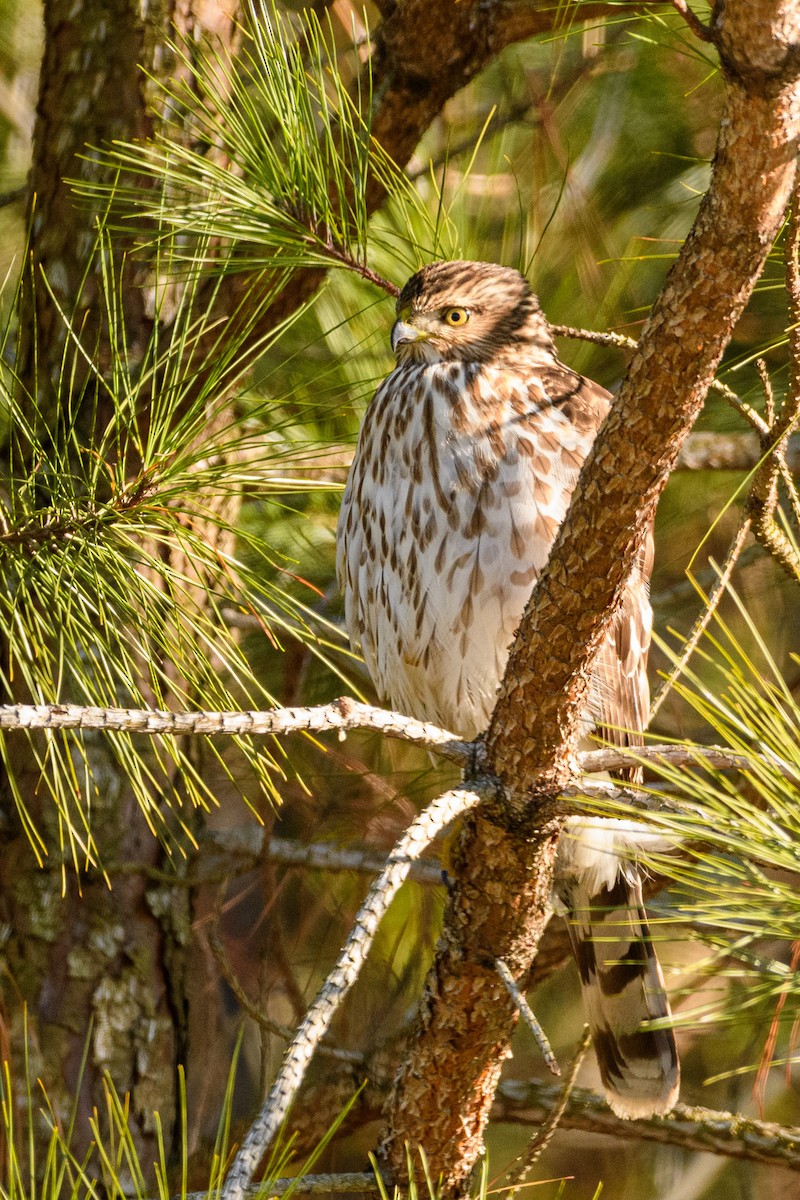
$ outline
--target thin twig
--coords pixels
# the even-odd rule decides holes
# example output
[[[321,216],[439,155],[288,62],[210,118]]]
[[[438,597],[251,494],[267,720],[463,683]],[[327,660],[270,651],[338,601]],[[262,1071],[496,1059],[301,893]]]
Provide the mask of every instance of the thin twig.
[[[800,179],[795,178],[787,225],[785,247],[785,276],[789,314],[788,340],[791,357],[791,392],[795,394],[800,390],[800,206]]]
[[[765,418],[770,430],[773,426],[775,421],[775,406],[774,393],[766,362],[762,357],[756,360],[756,366],[757,370],[764,394],[765,408]]]
[[[746,771],[752,769],[753,761],[749,755],[729,751],[726,747],[685,745],[665,743],[625,748],[614,747],[579,753],[578,758],[582,771],[588,774],[619,769],[624,766],[630,766],[631,762],[661,764],[677,767],[705,765],[713,769]],[[769,763],[789,778],[797,780],[797,769],[770,756]]]
[[[222,904],[227,888],[227,880],[218,890],[214,908],[212,924],[208,932],[208,943],[221,974],[230,988],[243,1011],[255,1021],[260,1028],[288,1042],[295,1036],[296,1030],[283,1025],[269,1017],[256,1005],[250,1000],[232,967],[219,932],[220,927]],[[364,1063],[364,1056],[360,1053],[323,1045],[318,1046],[318,1052],[344,1062],[359,1064]]]
[[[551,1073],[556,1076],[561,1076],[560,1068],[544,1031],[523,993],[519,988],[508,966],[503,960],[498,958],[495,962],[495,966],[512,999],[516,1005],[523,1019],[531,1031],[535,1039],[546,1064]]]
[[[245,1137],[228,1174],[222,1200],[242,1200],[265,1153],[284,1120],[301,1085],[312,1057],[345,997],[358,977],[381,919],[409,872],[410,864],[448,824],[480,803],[491,789],[473,790],[457,788],[439,797],[411,824],[389,856],[383,871],[373,884],[355,920],[353,928],[335,965],[310,1008],[289,1049],[271,1091]]]
[[[652,815],[657,817],[664,814],[685,815],[685,806],[659,792],[633,785],[620,786],[612,781],[592,779],[583,779],[579,784],[563,785],[558,797],[560,812],[566,816],[576,815],[585,816],[588,810],[593,812],[599,807],[604,810],[611,806],[628,810],[634,809],[645,817]]]
[[[725,592],[750,530],[751,523],[749,517],[744,515],[728,550],[724,564],[700,614],[695,623],[682,649],[679,659],[657,690],[651,704],[648,723],[651,723],[676,681],[680,677],[714,614]]]
[[[780,527],[773,515],[773,506],[768,502],[762,509],[756,499],[753,504],[752,517],[752,525],[753,533],[789,577],[796,583],[800,583],[800,559],[792,543]]]
[[[298,1195],[310,1195],[322,1193],[376,1193],[380,1191],[373,1173],[352,1173],[311,1175],[274,1179],[267,1185],[260,1183],[248,1189],[246,1195],[250,1197],[259,1197],[265,1200],[275,1196],[281,1196],[290,1189]],[[185,1200],[208,1200],[209,1191],[186,1193]],[[176,1197],[172,1200],[180,1200]]]
[[[561,324],[550,324],[550,331],[553,336],[562,337],[573,340],[580,340],[595,344],[629,350],[635,350],[638,344],[636,340],[628,336],[612,332],[605,332],[588,330]]]
[[[510,1197],[514,1196],[517,1186],[522,1184],[552,1139],[563,1118],[581,1066],[591,1042],[589,1027],[585,1026],[576,1051],[560,1090],[559,1096],[540,1131],[532,1138],[525,1152],[518,1161],[519,1164],[510,1176],[512,1187]]]
[[[792,461],[781,462],[781,474],[788,496],[791,507],[796,521],[800,524],[800,494],[796,485],[792,472],[794,465]],[[790,446],[787,450],[787,461],[789,458],[789,453]]]
[[[800,582],[800,558],[794,545],[781,528],[775,516],[778,500],[778,480],[781,475],[787,482],[791,504],[796,514],[800,508],[796,489],[786,470],[785,454],[788,440],[800,416],[800,181],[796,178],[790,206],[785,245],[785,275],[790,321],[788,332],[790,367],[789,387],[780,410],[776,411],[771,387],[764,363],[758,365],[765,392],[768,430],[761,435],[763,461],[755,475],[746,508],[751,519],[754,536],[760,541],[794,582]]]
[[[324,252],[331,260],[338,263],[347,269],[359,275],[364,279],[378,287],[394,298],[398,297],[401,289],[395,284],[381,276],[366,264],[361,262],[349,253],[344,251],[337,247],[330,240],[325,244]]]
[[[639,345],[636,340],[627,336],[611,332],[592,331],[566,325],[550,325],[552,335],[632,351]],[[721,395],[759,434],[768,433],[768,425],[758,412],[745,402],[727,385],[716,379],[709,386],[709,390]]]
[[[800,559],[793,544],[780,527],[775,516],[778,500],[778,480],[781,475],[786,478],[785,448],[788,438],[800,415],[800,383],[794,380],[798,369],[793,365],[791,386],[779,412],[775,415],[766,434],[762,435],[762,462],[755,473],[745,509],[754,535],[794,582],[800,582]],[[797,493],[791,481],[788,489],[793,507],[797,508]],[[767,392],[768,404],[772,393],[769,386]]]
[[[670,0],[673,7],[681,16],[691,30],[693,34],[701,40],[710,43],[714,40],[712,31],[708,26],[704,25],[692,10],[688,6],[685,0]]]
[[[800,1171],[800,1128],[780,1125],[726,1112],[679,1104],[667,1116],[633,1120],[616,1117],[603,1098],[584,1089],[574,1088],[561,1119],[561,1127],[593,1132],[636,1141],[651,1141],[732,1158],[784,1167],[793,1171]],[[529,1125],[540,1125],[563,1090],[557,1086],[508,1080],[501,1083],[495,1101],[494,1117],[500,1121]]]

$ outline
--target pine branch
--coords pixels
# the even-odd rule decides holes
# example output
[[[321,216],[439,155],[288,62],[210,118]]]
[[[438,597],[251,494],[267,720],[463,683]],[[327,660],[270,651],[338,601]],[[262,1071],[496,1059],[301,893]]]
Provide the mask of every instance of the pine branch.
[[[491,789],[479,791],[456,789],[438,798],[418,816],[401,838],[387,860],[384,870],[373,885],[355,920],[353,928],[334,967],[310,1008],[298,1031],[263,1107],[244,1139],[226,1179],[222,1200],[242,1200],[265,1153],[282,1124],[301,1085],[314,1052],[328,1030],[339,1007],[358,977],[382,917],[409,872],[411,864],[440,832],[456,819],[478,805]]]
[[[109,708],[74,705],[0,705],[0,728],[8,732],[42,730],[96,730],[153,736],[171,735],[238,736],[281,736],[299,732],[337,732],[342,739],[350,730],[367,729],[423,747],[473,772],[479,771],[484,758],[483,741],[467,742],[438,727],[400,714],[342,697],[325,706],[278,708],[270,710],[173,712],[160,710]],[[610,747],[576,754],[582,777],[629,766],[631,762],[676,767],[704,765],[719,770],[748,770],[759,758],[717,746],[660,743],[628,748]],[[797,773],[793,766],[769,756],[766,760],[773,769],[795,781]],[[322,866],[327,848],[310,851]],[[580,789],[586,789],[591,781],[582,778]],[[635,789],[627,789],[626,794],[635,795]],[[578,793],[575,784],[566,785]]]
[[[631,1142],[651,1142],[736,1160],[763,1164],[800,1172],[800,1128],[766,1121],[718,1110],[680,1104],[666,1117],[632,1121],[619,1118],[613,1114],[602,1097],[586,1089],[572,1087],[559,1117],[558,1128],[600,1134]],[[493,1108],[493,1119],[504,1124],[541,1129],[564,1098],[565,1086],[505,1079],[499,1086]],[[322,1176],[306,1176],[291,1180],[276,1180],[264,1194],[280,1196],[291,1183],[297,1182],[299,1193],[326,1191],[369,1192],[375,1187],[374,1176],[365,1173]],[[372,1080],[385,1094],[390,1086],[388,1076]],[[190,1193],[186,1200],[200,1200],[206,1193]],[[255,1196],[257,1188],[253,1187],[244,1194],[248,1197]],[[365,1117],[372,1119],[371,1110]]]
[[[166,735],[243,736],[281,736],[299,732],[337,732],[342,739],[350,730],[367,729],[423,747],[474,772],[481,768],[484,753],[482,741],[466,742],[433,725],[393,712],[342,697],[324,706],[278,708],[269,710],[173,712],[169,711],[71,705],[0,705],[0,730],[17,731],[81,729],[158,736]],[[584,776],[629,766],[631,761],[681,767],[702,764],[720,770],[748,770],[756,758],[718,746],[659,743],[625,749],[613,747],[577,753],[576,760]],[[794,768],[769,756],[769,765],[791,779],[797,779]],[[319,865],[325,852],[318,849]]]
[[[497,971],[519,1012],[522,1019],[528,1027],[536,1041],[545,1063],[552,1074],[556,1076],[561,1076],[561,1070],[542,1026],[506,964],[500,959],[496,959],[495,964]]]
[[[673,7],[682,17],[694,35],[704,42],[711,43],[714,41],[713,31],[708,26],[704,25],[696,15],[689,7],[685,0],[670,0]]]
[[[781,528],[775,516],[778,500],[778,478],[787,476],[786,449],[790,434],[796,429],[800,413],[800,235],[800,182],[796,178],[787,226],[785,252],[785,273],[789,312],[790,386],[780,410],[776,412],[765,364],[760,364],[760,374],[765,391],[768,432],[761,434],[762,461],[755,475],[745,510],[751,520],[754,534],[793,581],[800,582],[800,555],[790,539]],[[793,482],[790,478],[787,483],[792,501],[796,504],[797,496]]]
[[[639,343],[631,337],[610,331],[605,332],[588,330],[570,326],[555,324],[549,327],[554,336],[583,341],[593,344],[617,348],[633,352],[637,350]],[[739,397],[728,385],[714,378],[708,386],[708,390],[723,397],[730,406],[759,434],[766,434],[769,430],[769,426],[759,413]],[[690,434],[686,442],[690,442],[692,438],[703,439],[721,436],[716,434]],[[698,441],[696,445],[704,445],[703,441]],[[754,442],[745,444],[753,446]]]
[[[762,1121],[736,1114],[680,1104],[667,1116],[633,1121],[618,1118],[608,1108],[603,1098],[583,1089],[573,1089],[560,1122],[561,1128],[606,1134],[632,1141],[650,1141],[747,1161],[780,1166],[793,1171],[800,1171],[800,1128]],[[561,1088],[548,1085],[510,1080],[500,1084],[493,1114],[498,1121],[537,1126],[541,1124],[560,1095]]]
[[[615,747],[593,751],[579,752],[577,757],[583,772],[593,774],[597,772],[617,770],[625,766],[630,766],[631,760],[644,764],[664,764],[674,767],[684,767],[705,764],[709,767],[720,770],[745,770],[752,765],[753,760],[747,755],[731,751],[723,747],[658,743],[624,749]],[[796,772],[786,763],[784,772],[788,778],[796,779]],[[770,766],[784,767],[769,757]]]
[[[373,1173],[351,1173],[311,1175],[281,1178],[271,1181],[268,1187],[261,1183],[248,1188],[244,1194],[248,1198],[259,1198],[263,1200],[284,1195],[289,1190],[299,1195],[311,1195],[335,1193],[371,1194],[381,1192]],[[201,1192],[187,1193],[184,1200],[207,1200],[209,1194],[207,1190]],[[177,1196],[172,1200],[180,1200]]]
[[[0,705],[0,728],[9,731],[71,729],[114,731],[153,736],[172,735],[278,736],[298,732],[336,731],[342,739],[352,730],[368,729],[420,745],[464,766],[474,764],[478,748],[431,724],[342,697],[325,706],[304,708],[281,708],[264,711],[216,711],[176,712],[161,710],[108,708],[74,705]]]

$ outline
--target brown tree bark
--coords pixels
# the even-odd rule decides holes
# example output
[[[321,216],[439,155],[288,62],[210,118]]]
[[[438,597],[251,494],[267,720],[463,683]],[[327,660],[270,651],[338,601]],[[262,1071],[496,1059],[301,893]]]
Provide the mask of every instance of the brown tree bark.
[[[86,0],[77,6],[65,0],[43,0],[45,38],[28,186],[29,264],[21,312],[17,372],[23,386],[41,402],[56,403],[54,391],[67,334],[62,312],[83,332],[88,347],[98,332],[99,265],[94,254],[97,214],[75,199],[69,180],[97,180],[101,170],[90,150],[110,141],[149,137],[162,122],[164,99],[157,82],[171,83],[188,73],[168,40],[191,61],[208,39],[233,50],[239,39],[240,0],[161,0],[157,5],[143,5],[137,0]],[[121,289],[125,327],[133,360],[144,349],[153,324],[147,290],[135,285],[138,273],[128,265],[127,286]],[[113,249],[116,269],[120,271],[130,244],[115,236]]]
[[[29,1049],[31,1087],[41,1077],[56,1113],[66,1119],[78,1094],[78,1112],[74,1148],[80,1158],[90,1139],[88,1120],[94,1108],[104,1115],[103,1074],[107,1071],[120,1094],[130,1094],[130,1124],[144,1164],[158,1157],[153,1112],[159,1111],[168,1143],[175,1115],[178,1064],[187,1061],[191,898],[185,886],[151,885],[140,875],[117,876],[112,890],[99,870],[76,880],[69,850],[39,866],[4,779],[0,784],[0,919],[5,930],[2,1012],[4,1042],[14,1067],[15,1102],[25,1111],[25,1041]],[[209,36],[233,47],[237,34],[238,4],[209,0],[178,0],[145,7],[131,0],[45,0],[45,39],[29,186],[30,245],[28,279],[21,310],[18,370],[23,386],[51,416],[65,400],[55,388],[67,335],[59,306],[83,328],[89,346],[97,341],[101,363],[107,357],[99,309],[94,215],[73,199],[67,178],[96,177],[98,169],[86,146],[147,135],[159,121],[157,88],[147,77],[173,79],[178,68],[168,37],[196,54]],[[161,852],[130,793],[112,748],[98,738],[92,749],[97,793],[92,814],[93,830],[104,862],[156,864]],[[134,285],[132,268],[125,266],[124,315],[129,348],[134,359],[147,344],[152,322],[145,290]],[[51,846],[59,846],[59,821],[30,763],[15,763],[29,806]],[[128,247],[121,238],[114,245],[116,269],[121,272]],[[84,1048],[87,1052],[81,1090],[78,1085]],[[40,283],[45,275],[54,297]],[[91,419],[91,395],[84,409]],[[214,1021],[207,1011],[208,1036]],[[22,756],[21,742],[11,752]]]
[[[552,840],[558,829],[551,799],[573,776],[572,758],[590,667],[680,447],[700,410],[715,369],[779,230],[792,187],[800,132],[800,10],[792,0],[718,0],[711,27],[726,82],[726,98],[709,191],[647,323],[619,395],[587,461],[566,520],[520,626],[487,737],[487,771],[497,776],[505,789],[490,813],[483,809],[464,833],[441,943],[428,983],[418,1024],[389,1105],[382,1160],[395,1176],[405,1174],[405,1143],[424,1145],[434,1179],[441,1174],[446,1192],[463,1191],[480,1150],[495,1081],[515,1022],[501,983],[484,965],[511,944],[515,954],[510,964],[518,977],[528,969],[542,927],[539,902],[521,910],[515,893],[497,885],[535,877],[538,897],[547,893],[552,875]],[[484,850],[485,831],[492,825],[503,829]],[[481,1039],[471,1036],[480,1019]]]

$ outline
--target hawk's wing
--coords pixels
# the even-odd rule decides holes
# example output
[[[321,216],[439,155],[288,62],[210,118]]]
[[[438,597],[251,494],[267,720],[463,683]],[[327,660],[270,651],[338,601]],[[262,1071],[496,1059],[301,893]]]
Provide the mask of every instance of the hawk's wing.
[[[647,662],[652,630],[652,615],[648,587],[653,561],[653,540],[651,527],[637,564],[631,574],[605,643],[595,664],[592,677],[589,709],[597,735],[607,742],[621,747],[642,744],[642,735],[647,723],[649,708],[649,688],[647,676]],[[578,433],[596,435],[613,401],[611,394],[596,383],[559,364],[540,371],[541,381],[552,404],[559,409]],[[574,485],[581,465],[565,449],[561,468],[566,473],[575,472]],[[636,775],[637,767],[620,771],[620,776],[631,779]]]
[[[591,687],[591,710],[596,722],[596,735],[613,745],[621,747],[643,745],[642,735],[647,726],[650,698],[647,664],[652,631],[652,610],[649,598],[649,585],[653,556],[653,535],[651,526],[638,561],[626,586],[621,603],[613,619],[611,628],[594,668]],[[639,768],[633,767],[616,772],[620,777],[632,781],[640,775]]]

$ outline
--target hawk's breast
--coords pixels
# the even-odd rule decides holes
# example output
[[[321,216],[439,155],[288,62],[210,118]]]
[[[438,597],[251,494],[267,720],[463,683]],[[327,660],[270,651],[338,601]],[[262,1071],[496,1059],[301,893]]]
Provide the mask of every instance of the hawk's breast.
[[[563,517],[595,429],[578,429],[551,399],[541,374],[459,363],[398,367],[378,390],[366,414],[340,513],[338,566],[350,639],[361,644],[368,670],[382,695],[396,708],[472,738],[486,726],[516,628]]]

